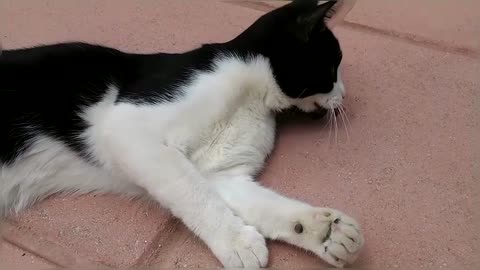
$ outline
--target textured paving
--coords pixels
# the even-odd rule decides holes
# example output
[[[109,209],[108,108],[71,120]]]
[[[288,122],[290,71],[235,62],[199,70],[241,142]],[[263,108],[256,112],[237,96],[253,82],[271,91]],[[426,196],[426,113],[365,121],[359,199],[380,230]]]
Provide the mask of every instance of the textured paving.
[[[448,1],[444,0],[361,0],[348,16],[346,22],[335,30],[344,48],[343,72],[348,93],[346,101],[349,116],[348,135],[341,121],[337,136],[322,121],[282,119],[277,147],[261,178],[264,184],[282,193],[317,205],[338,208],[357,217],[365,230],[366,246],[355,266],[371,269],[400,268],[440,268],[477,269],[479,245],[478,220],[474,206],[478,204],[480,151],[479,147],[480,91],[480,20],[478,16],[480,2],[473,0]],[[213,267],[220,266],[204,245],[166,211],[151,203],[126,201],[114,196],[84,196],[79,198],[52,198],[10,220],[4,229],[0,263],[10,269],[40,269],[46,267],[92,264],[117,267],[152,265],[156,268]],[[224,41],[236,35],[264,12],[281,3],[277,1],[205,1],[183,0],[142,1],[112,0],[59,1],[1,0],[0,5],[1,38],[5,49],[68,40],[81,40],[100,43],[135,52],[182,51],[206,42]],[[326,265],[317,258],[285,244],[271,242],[270,267],[295,268]]]

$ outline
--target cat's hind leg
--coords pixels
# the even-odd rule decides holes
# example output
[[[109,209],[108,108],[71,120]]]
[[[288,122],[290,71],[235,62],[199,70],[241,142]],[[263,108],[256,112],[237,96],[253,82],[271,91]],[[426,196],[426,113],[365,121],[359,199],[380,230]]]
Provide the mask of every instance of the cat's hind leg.
[[[314,207],[302,202],[285,197],[254,182],[250,176],[240,177],[217,177],[211,182],[213,187],[235,213],[239,216],[248,224],[254,226],[267,238],[281,240],[313,252],[327,262],[337,267],[342,267],[353,262],[356,258],[364,242],[363,237],[358,224],[354,219],[335,209]]]

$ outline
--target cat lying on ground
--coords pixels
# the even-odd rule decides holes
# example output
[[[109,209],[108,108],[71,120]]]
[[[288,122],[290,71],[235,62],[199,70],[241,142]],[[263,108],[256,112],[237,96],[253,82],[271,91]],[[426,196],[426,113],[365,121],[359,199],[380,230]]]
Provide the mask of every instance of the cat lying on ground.
[[[0,216],[16,212],[49,195],[60,192],[87,193],[118,193],[133,197],[147,195],[169,210],[206,243],[225,267],[265,267],[269,256],[264,238],[281,240],[313,252],[332,265],[341,267],[354,261],[364,241],[358,225],[352,218],[337,210],[312,206],[300,201],[287,198],[259,185],[254,179],[274,145],[276,114],[293,106],[307,112],[323,109],[333,110],[341,106],[345,93],[339,70],[342,54],[339,43],[329,28],[328,20],[335,13],[336,1],[319,4],[317,0],[296,0],[261,17],[250,27],[231,41],[208,45],[180,54],[132,54],[101,46],[82,43],[66,43],[3,51],[0,57],[0,128]]]

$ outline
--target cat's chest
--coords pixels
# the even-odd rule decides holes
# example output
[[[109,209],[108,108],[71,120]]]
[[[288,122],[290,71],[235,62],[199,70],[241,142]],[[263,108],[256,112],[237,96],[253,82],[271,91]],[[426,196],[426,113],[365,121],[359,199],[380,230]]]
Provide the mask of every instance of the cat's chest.
[[[216,119],[212,119],[208,126],[196,134],[185,146],[185,152],[189,158],[200,170],[205,172],[218,171],[237,166],[248,166],[252,168],[261,166],[265,158],[273,147],[275,127],[275,121],[272,113],[265,109],[260,104],[255,104],[255,102],[245,102],[240,106],[232,109],[231,111]]]

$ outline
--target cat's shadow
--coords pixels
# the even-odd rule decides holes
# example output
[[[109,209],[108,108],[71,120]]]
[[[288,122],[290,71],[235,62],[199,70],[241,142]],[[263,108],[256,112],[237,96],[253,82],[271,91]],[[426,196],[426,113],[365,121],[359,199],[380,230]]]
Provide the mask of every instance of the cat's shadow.
[[[305,113],[295,108],[291,108],[278,114],[276,117],[277,124],[281,127],[287,125],[295,124],[296,125],[310,125],[314,122],[318,122],[320,124],[327,124],[329,116],[328,117],[329,112],[326,111],[320,112]]]

